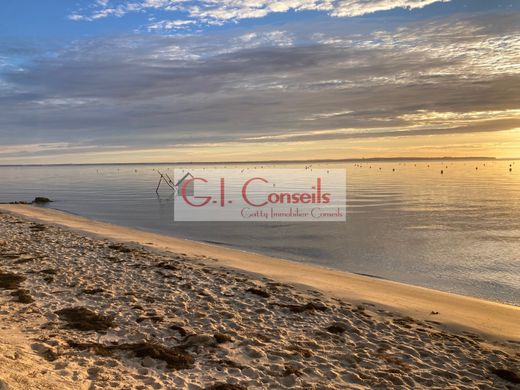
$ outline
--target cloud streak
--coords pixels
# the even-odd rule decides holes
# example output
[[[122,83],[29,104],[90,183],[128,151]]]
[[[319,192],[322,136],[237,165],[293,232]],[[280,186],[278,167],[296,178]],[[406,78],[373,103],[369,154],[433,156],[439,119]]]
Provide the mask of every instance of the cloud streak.
[[[397,8],[410,9],[422,8],[433,3],[446,2],[451,0],[298,0],[199,0],[195,1],[185,0],[178,1],[168,0],[144,0],[120,1],[108,0],[106,1],[98,1],[86,9],[80,9],[69,15],[69,19],[76,21],[93,21],[110,17],[121,17],[130,13],[147,13],[152,15],[157,11],[175,13],[177,19],[155,21],[147,27],[152,30],[172,30],[185,29],[190,25],[220,25],[245,19],[262,18],[273,13],[282,13],[292,11],[320,11],[334,17],[353,17]]]
[[[107,39],[81,40],[46,55],[28,56],[21,64],[0,68],[0,135],[6,145],[73,145],[86,148],[151,148],[236,142],[269,143],[472,133],[500,131],[519,127],[520,79],[516,55],[519,51],[520,36],[515,18],[508,14],[443,21],[436,20],[368,31],[362,34],[345,32],[344,24],[336,22],[323,25],[294,24],[275,29],[264,28],[249,32],[239,29],[214,35],[188,36],[133,35]],[[0,57],[9,62],[13,48],[0,47]]]

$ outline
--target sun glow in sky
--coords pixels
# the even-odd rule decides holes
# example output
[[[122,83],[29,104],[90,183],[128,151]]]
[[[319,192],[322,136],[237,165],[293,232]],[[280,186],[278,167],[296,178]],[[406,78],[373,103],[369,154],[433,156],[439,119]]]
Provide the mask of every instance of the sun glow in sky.
[[[135,0],[59,1],[7,0],[0,7],[0,164],[118,162],[215,161],[360,158],[365,157],[485,156],[520,158],[520,1],[440,0],[313,0],[207,1]]]

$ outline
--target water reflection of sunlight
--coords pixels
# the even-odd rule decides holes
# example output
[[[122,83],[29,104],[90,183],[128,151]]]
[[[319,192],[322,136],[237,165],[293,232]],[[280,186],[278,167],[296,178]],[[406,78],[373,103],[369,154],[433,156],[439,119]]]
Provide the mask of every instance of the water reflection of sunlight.
[[[447,161],[363,161],[347,163],[312,164],[312,169],[347,168],[347,223],[173,223],[173,193],[166,191],[156,194],[157,169],[172,173],[176,166],[109,166],[0,168],[0,201],[30,200],[37,195],[44,195],[56,200],[53,207],[100,220],[203,241],[208,241],[287,258],[355,272],[369,274],[409,283],[520,304],[520,264],[517,257],[520,252],[520,163],[513,160]],[[232,165],[248,171],[258,171],[253,165]],[[302,167],[295,163],[283,167]],[[295,177],[294,181],[297,185],[301,180]]]

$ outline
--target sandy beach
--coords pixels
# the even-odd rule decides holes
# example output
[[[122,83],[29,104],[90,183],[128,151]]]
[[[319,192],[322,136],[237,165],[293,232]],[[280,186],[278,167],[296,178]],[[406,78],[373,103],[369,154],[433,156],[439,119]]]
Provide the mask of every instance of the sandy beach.
[[[520,308],[513,306],[313,266],[160,235],[94,221],[49,209],[18,205],[0,205],[0,389],[316,389],[407,388],[513,389],[520,387]]]

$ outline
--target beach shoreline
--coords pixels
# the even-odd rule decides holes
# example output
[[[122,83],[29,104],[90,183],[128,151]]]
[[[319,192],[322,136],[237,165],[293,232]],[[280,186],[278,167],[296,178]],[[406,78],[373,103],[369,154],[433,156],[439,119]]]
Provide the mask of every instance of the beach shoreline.
[[[520,383],[520,342],[517,331],[519,308],[402,284],[140,231],[99,222],[50,209],[18,205],[0,205],[0,388],[18,389],[37,388],[60,389],[146,389],[219,390],[270,389],[348,389],[403,388],[512,389]]]
[[[520,341],[520,307],[516,306],[392,281],[318,266],[220,246],[159,234],[98,221],[49,208],[44,208],[27,205],[10,205],[0,204],[0,211],[11,213],[45,223],[58,225],[74,231],[122,242],[132,242],[159,251],[182,252],[189,256],[204,256],[217,259],[219,265],[271,278],[280,282],[317,289],[334,297],[344,299],[356,304],[368,303],[422,320],[433,320],[453,330],[474,332],[495,339]]]

